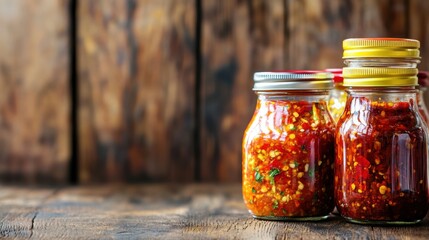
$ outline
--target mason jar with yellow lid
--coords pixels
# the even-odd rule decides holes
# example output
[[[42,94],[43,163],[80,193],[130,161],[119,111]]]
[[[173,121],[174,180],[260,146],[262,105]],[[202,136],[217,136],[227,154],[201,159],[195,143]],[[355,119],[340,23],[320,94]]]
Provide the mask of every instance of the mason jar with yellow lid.
[[[338,123],[336,133],[335,200],[338,211],[345,219],[351,222],[367,224],[413,224],[421,221],[428,211],[427,162],[428,131],[418,111],[416,95],[417,75],[418,71],[416,67],[420,60],[419,51],[419,44],[418,40],[383,38],[362,39],[348,39],[343,42],[344,53],[343,58],[347,67],[343,68],[344,85],[348,94],[345,110]]]

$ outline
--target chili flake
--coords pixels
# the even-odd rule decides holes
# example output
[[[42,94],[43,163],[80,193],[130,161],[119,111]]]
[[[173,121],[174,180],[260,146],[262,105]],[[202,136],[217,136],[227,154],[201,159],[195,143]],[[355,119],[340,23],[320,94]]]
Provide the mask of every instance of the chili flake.
[[[337,207],[342,216],[355,220],[376,221],[412,221],[421,219],[425,216],[428,209],[427,180],[427,140],[425,131],[419,122],[417,114],[414,110],[413,101],[395,102],[389,102],[381,100],[372,100],[366,97],[357,95],[349,97],[343,117],[339,120],[336,136],[337,153],[336,158],[335,194]]]
[[[331,168],[334,158],[334,124],[327,111],[325,101],[316,102],[283,100],[274,100],[258,99],[255,114],[245,133],[243,144],[243,194],[246,205],[253,215],[257,217],[300,217],[323,216],[328,215],[333,208],[333,168]]]

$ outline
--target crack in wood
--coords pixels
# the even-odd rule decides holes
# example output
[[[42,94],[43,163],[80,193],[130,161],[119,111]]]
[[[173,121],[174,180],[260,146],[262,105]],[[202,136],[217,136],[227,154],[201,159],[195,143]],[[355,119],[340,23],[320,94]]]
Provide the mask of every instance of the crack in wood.
[[[47,195],[40,203],[35,209],[35,212],[33,217],[32,217],[30,230],[30,234],[29,239],[32,238],[34,230],[34,226],[35,220],[38,215],[40,211],[43,207],[48,201],[56,196],[60,190],[61,189],[54,189],[51,194]]]
[[[39,213],[39,211],[36,211],[32,219],[31,223],[30,234],[29,238],[31,238],[33,236],[34,222],[36,218]]]

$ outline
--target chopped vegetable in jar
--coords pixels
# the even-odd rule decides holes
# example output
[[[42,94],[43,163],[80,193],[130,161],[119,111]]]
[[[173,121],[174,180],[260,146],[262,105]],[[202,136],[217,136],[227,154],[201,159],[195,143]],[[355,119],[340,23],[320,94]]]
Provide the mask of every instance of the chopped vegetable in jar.
[[[259,98],[254,116],[245,133],[243,144],[243,194],[246,205],[252,214],[256,217],[303,217],[328,215],[334,206],[333,197],[334,133],[334,124],[327,111],[325,101],[316,102],[285,100],[268,100]]]
[[[336,140],[337,152],[336,159],[335,194],[337,207],[342,216],[355,220],[376,221],[413,221],[423,219],[428,209],[427,182],[427,150],[426,146],[427,140],[425,130],[420,123],[413,101],[405,102],[372,101],[366,97],[354,97],[349,98],[344,115],[340,120],[337,131]]]

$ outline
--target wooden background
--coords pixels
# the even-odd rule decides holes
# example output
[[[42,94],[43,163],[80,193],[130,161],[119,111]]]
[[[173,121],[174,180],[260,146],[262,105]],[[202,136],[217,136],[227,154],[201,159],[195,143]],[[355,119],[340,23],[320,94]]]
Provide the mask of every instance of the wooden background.
[[[342,40],[351,37],[405,37],[419,39],[422,44],[420,69],[429,69],[429,2],[424,0],[268,0],[37,0],[0,0],[0,181],[7,182],[60,184],[75,182],[81,183],[112,182],[239,182],[241,178],[241,137],[254,109],[256,97],[251,90],[253,72],[274,69],[322,69],[342,66]]]

